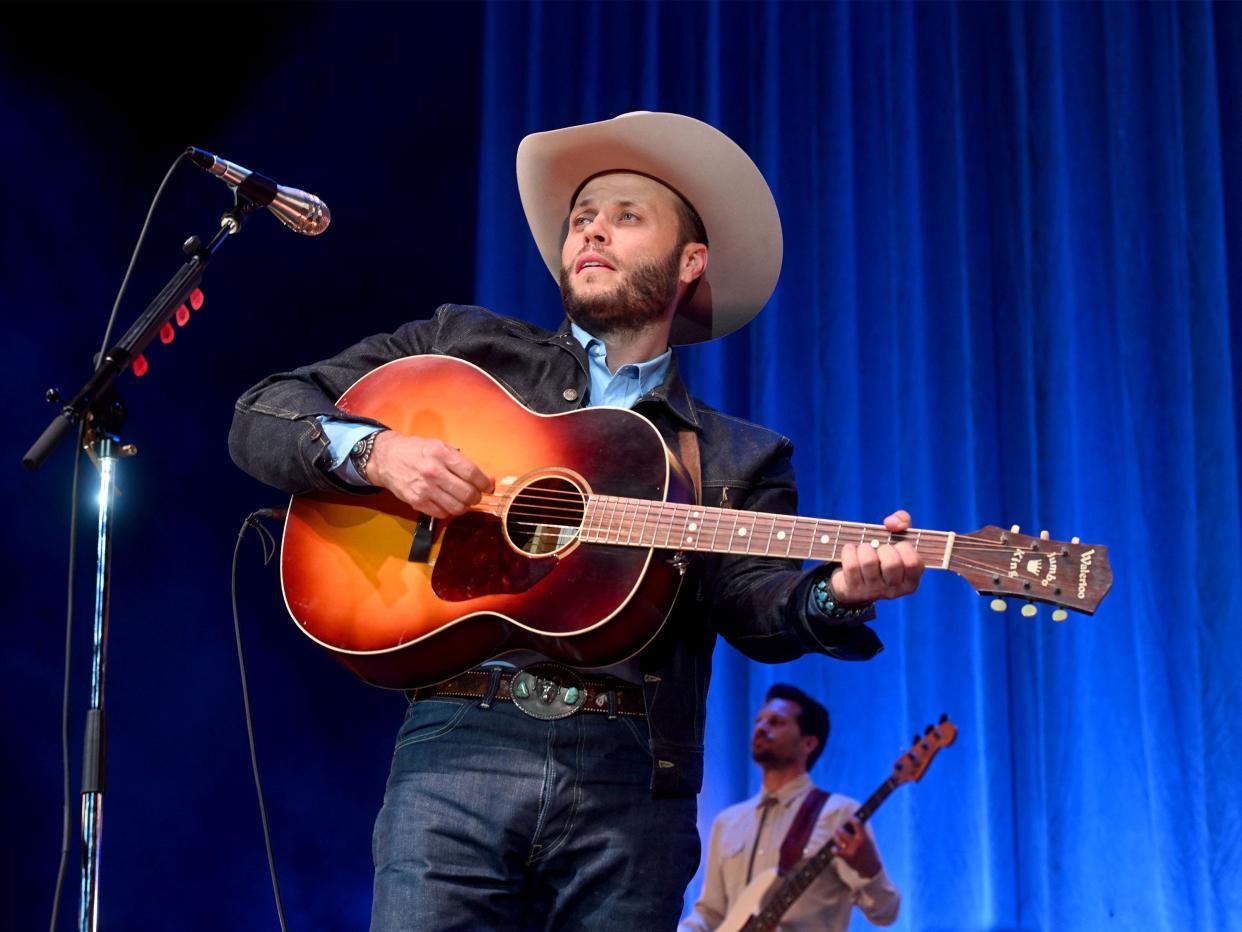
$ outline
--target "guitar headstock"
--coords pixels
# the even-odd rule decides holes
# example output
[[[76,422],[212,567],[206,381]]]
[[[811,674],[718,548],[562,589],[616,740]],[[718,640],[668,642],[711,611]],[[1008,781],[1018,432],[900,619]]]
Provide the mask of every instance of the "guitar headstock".
[[[923,735],[915,737],[911,748],[900,756],[893,766],[892,779],[895,785],[908,782],[915,782],[921,779],[936,754],[943,748],[952,744],[957,736],[956,726],[948,720],[947,715],[942,715],[936,725],[928,725]]]
[[[1049,539],[1046,530],[1038,537],[1019,533],[1017,525],[1008,530],[989,525],[973,533],[956,536],[948,568],[962,576],[982,595],[1001,597],[1011,596],[1030,602],[1040,602],[1092,614],[1112,586],[1112,574],[1106,546],[1082,544],[1076,537],[1068,542]],[[1034,614],[1034,606],[1025,606],[1023,614]],[[1063,620],[1065,612],[1054,612],[1054,620]],[[1004,602],[992,604],[998,611],[1004,609]]]

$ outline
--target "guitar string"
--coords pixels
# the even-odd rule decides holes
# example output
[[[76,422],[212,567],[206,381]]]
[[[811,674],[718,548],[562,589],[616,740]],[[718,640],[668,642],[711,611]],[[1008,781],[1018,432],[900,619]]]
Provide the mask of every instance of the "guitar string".
[[[539,529],[529,536],[541,544],[547,541],[554,543],[562,541],[565,531],[570,532],[561,546],[565,546],[574,540],[581,540],[582,528],[573,526],[561,525],[548,526],[541,523],[518,522],[519,526],[526,526]],[[1043,602],[1074,608],[1074,603],[1063,594],[1028,591],[1003,593],[1011,597]],[[967,560],[958,560],[959,565],[982,572],[985,575],[994,571],[992,566]],[[751,552],[744,550],[725,550],[720,552],[736,555],[747,555]],[[655,543],[644,544],[640,541],[637,546],[664,549],[668,548],[656,547]],[[933,568],[940,568],[933,564]],[[596,541],[585,541],[589,543]]]
[[[686,545],[685,535],[681,534],[675,539],[671,532],[680,527],[676,521],[658,519],[654,521],[629,522],[613,530],[606,536],[618,543],[632,541],[636,534],[641,542],[650,534],[653,547],[665,531],[666,543],[662,546]],[[805,531],[793,531],[780,540],[784,545],[767,542],[757,551],[753,545],[737,549],[729,548],[723,552],[733,552],[792,556],[805,550],[812,556],[817,549],[829,546],[816,533]],[[951,556],[952,561],[975,569],[986,570],[990,564],[971,561],[970,557],[982,558],[999,553],[1010,554],[1014,548],[985,541],[975,541],[959,536],[956,540]],[[509,523],[518,526],[548,525],[576,533],[582,530],[582,524],[557,524],[558,518],[544,513],[509,511]],[[916,552],[929,559],[938,559],[943,552],[942,542],[924,540],[914,541],[906,537],[890,538],[890,542],[896,543],[904,540],[915,545]],[[865,534],[856,538],[849,534],[834,538],[831,549],[834,554],[845,544],[864,546]],[[1072,559],[1056,552],[1053,556],[1073,563]],[[763,535],[761,529],[757,535],[751,535],[747,541]],[[1030,551],[1036,554],[1049,555],[1040,551]],[[705,527],[700,534],[707,532]]]
[[[911,537],[921,537],[920,545],[941,545],[949,539],[951,533],[924,529],[911,529],[905,532],[890,532],[881,525],[780,515],[768,513],[739,511],[733,516],[743,515],[752,519],[750,527],[772,523],[775,530],[780,523],[793,522],[787,533],[793,536],[817,536],[823,531],[803,526],[808,522],[842,529],[841,543],[856,543],[886,535],[893,541],[905,540],[912,543]],[[556,511],[572,514],[582,514],[594,504],[601,506],[597,510],[615,516],[616,504],[602,501],[600,496],[593,496],[584,503],[580,494],[571,493],[565,498],[572,498],[575,507],[558,508],[548,505],[546,512],[529,510],[539,506],[530,503],[540,499],[549,500],[550,496],[534,495],[526,492],[516,499],[505,496],[488,495],[498,507],[509,501],[516,501],[509,513],[525,517],[537,517]],[[660,509],[657,515],[630,516],[626,524],[632,527],[636,518],[649,527],[653,516],[658,528],[663,530],[666,523],[675,524],[685,516],[682,511],[706,511],[698,520],[721,522],[730,512],[681,504],[641,499],[616,499],[627,507],[633,504],[647,504]],[[955,534],[954,552],[964,550],[1008,552],[1016,549],[1031,550],[1017,542],[1005,543],[965,534]],[[1052,548],[1069,546],[1060,541],[1039,539],[1047,551],[1037,551],[1067,559],[1073,556]],[[475,508],[496,515],[493,509]]]
[[[658,544],[661,527],[647,524],[638,530],[638,541],[634,540],[634,529],[626,535],[625,528],[615,529],[609,536],[612,540],[592,541],[588,542],[601,543],[631,544],[658,549],[669,549],[675,546],[686,546],[685,542],[671,540],[666,544]],[[545,528],[541,533],[561,535],[567,532],[574,537],[588,532],[581,525],[557,524],[544,520],[538,520],[539,516],[534,515],[535,520],[507,522],[514,527]],[[793,545],[803,545],[789,548],[791,552],[809,549],[813,555],[817,542],[814,538],[800,540],[792,540]],[[736,548],[712,548],[712,552],[764,555],[752,548],[746,548],[740,546]],[[961,560],[969,568],[987,570],[990,564]],[[646,540],[648,532],[652,532],[650,541]],[[783,549],[767,547],[770,556],[773,549]],[[955,548],[955,557],[960,555]],[[691,543],[691,549],[695,549]]]
[[[612,533],[619,539],[623,532],[629,540],[637,533],[641,538],[651,531],[657,540],[661,532],[668,532],[668,542],[672,544],[672,530],[685,527],[677,515],[661,515],[632,516]],[[939,556],[950,535],[944,532],[911,531],[894,533],[880,527],[879,532],[870,535],[873,539],[888,534],[890,544],[905,541],[914,545],[917,551],[931,557]],[[1031,553],[1053,556],[1070,561],[1072,557],[1054,550],[1036,551],[963,535],[956,535],[952,552],[954,557],[970,554],[1009,553],[1016,549],[1024,549]],[[552,524],[561,516],[552,512],[579,517],[583,523],[587,518],[585,508],[569,508],[534,510],[529,506],[511,508],[507,514],[509,519],[527,518],[538,524]],[[816,543],[823,544],[822,533],[812,529],[795,527],[788,530],[778,527],[780,519],[772,521],[769,531],[781,531],[787,535],[781,539],[787,551],[815,548]],[[860,531],[845,528],[841,535],[834,535],[833,550],[843,544],[862,545],[868,539],[870,527]],[[762,519],[745,528],[751,532],[751,539],[762,534]],[[769,553],[783,549],[768,542],[761,548]],[[573,529],[579,525],[558,525],[566,529]],[[755,552],[751,546],[746,552]],[[1047,545],[1055,542],[1043,541]],[[708,529],[701,528],[700,534]]]

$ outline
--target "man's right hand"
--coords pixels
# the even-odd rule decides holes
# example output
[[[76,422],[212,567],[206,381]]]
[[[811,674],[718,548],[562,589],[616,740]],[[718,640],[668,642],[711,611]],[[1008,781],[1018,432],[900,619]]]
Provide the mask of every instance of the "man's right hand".
[[[480,501],[482,494],[494,490],[494,482],[458,450],[439,440],[405,435],[393,430],[384,430],[376,436],[366,471],[368,480],[373,484],[384,488],[417,511],[441,519],[462,514]]]

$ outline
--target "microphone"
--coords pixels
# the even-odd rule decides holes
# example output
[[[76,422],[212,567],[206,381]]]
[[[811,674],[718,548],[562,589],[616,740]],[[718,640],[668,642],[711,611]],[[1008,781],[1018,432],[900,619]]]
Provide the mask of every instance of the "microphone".
[[[328,228],[331,218],[327,205],[319,198],[304,191],[276,184],[272,179],[192,146],[187,148],[187,156],[195,165],[218,177],[252,201],[266,207],[283,223],[299,234],[318,235]]]

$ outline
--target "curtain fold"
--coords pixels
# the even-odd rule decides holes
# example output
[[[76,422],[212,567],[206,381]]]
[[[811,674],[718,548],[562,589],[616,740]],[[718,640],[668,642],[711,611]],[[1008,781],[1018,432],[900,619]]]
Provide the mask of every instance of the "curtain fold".
[[[748,663],[724,643],[718,648],[708,724],[708,779],[699,803],[704,831],[717,810],[755,790],[758,775],[747,756],[750,717],[770,682],[791,680],[823,698],[833,713],[833,738],[815,774],[820,783],[864,799],[917,729],[948,711],[962,731],[917,787],[901,790],[875,819],[882,852],[906,900],[896,929],[1242,928],[1242,821],[1237,804],[1241,560],[1232,539],[1239,521],[1238,291],[1240,279],[1242,11],[1224,4],[648,4],[488,4],[484,18],[480,170],[478,301],[552,325],[560,315],[555,288],[527,240],[511,160],[523,134],[644,109],[679,111],[712,122],[748,150],[768,178],[782,212],[786,249],[782,279],[768,308],[743,332],[679,353],[691,389],[711,404],[785,432],[796,444],[803,514],[872,521],[903,505],[919,526],[968,532],[988,523],[1108,545],[1116,583],[1095,618],[995,615],[958,580],[930,570],[917,596],[883,608],[876,626],[889,648],[868,665],[809,658],[778,668]]]

